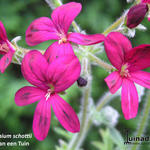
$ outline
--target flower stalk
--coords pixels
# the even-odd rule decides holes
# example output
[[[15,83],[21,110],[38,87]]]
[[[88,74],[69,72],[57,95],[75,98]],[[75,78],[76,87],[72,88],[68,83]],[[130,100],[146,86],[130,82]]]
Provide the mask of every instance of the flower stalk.
[[[140,116],[142,116],[139,122],[139,126],[135,135],[137,136],[135,137],[141,137],[144,133],[145,130],[147,126],[148,118],[149,120],[150,108],[150,90],[147,95],[145,105],[143,109],[142,115]],[[131,150],[137,150],[138,149],[140,145],[138,144],[136,144],[132,146]]]
[[[83,141],[86,130],[85,127],[87,122],[88,116],[88,110],[89,98],[91,94],[91,67],[89,62],[88,64],[88,82],[87,86],[82,90],[84,90],[83,93],[82,105],[81,116],[81,121],[80,121],[81,123],[80,132],[76,135],[72,139],[69,144],[68,149],[68,150],[72,149],[70,150],[78,150],[78,149],[81,145]]]
[[[113,71],[114,67],[111,65],[105,62],[96,56],[91,53],[88,53],[88,57],[90,58],[92,62],[97,64],[99,66],[105,69],[110,72]]]
[[[118,19],[104,31],[103,34],[106,35],[111,32],[115,29],[121,24],[122,24],[123,20],[124,22],[124,16],[125,18],[124,14]]]

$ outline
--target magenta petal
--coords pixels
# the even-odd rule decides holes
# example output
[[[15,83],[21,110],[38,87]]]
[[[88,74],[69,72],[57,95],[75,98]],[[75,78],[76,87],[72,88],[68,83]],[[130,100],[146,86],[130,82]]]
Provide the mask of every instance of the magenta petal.
[[[51,105],[49,100],[45,101],[45,99],[44,99],[40,101],[37,106],[34,114],[33,125],[33,132],[35,137],[40,141],[44,140],[46,137],[48,133],[50,127],[51,113]]]
[[[126,120],[132,119],[132,118],[136,117],[138,110],[138,94],[135,86],[133,82],[129,80],[124,78],[123,81],[122,85],[121,98],[121,104],[123,113]]]
[[[10,50],[9,51],[9,52],[4,55],[0,60],[0,69],[1,73],[4,73],[5,70],[9,65],[11,63],[14,52]]]
[[[33,21],[28,28],[26,32],[26,41],[28,45],[33,46],[45,41],[53,39],[54,40],[58,40],[58,37],[57,32],[54,25],[53,24],[53,23],[50,18],[46,17],[42,17],[40,18],[39,18]]]
[[[146,3],[150,4],[150,0],[141,0],[142,3]]]
[[[48,65],[47,61],[43,55],[38,51],[34,50],[33,50],[29,52],[28,52],[23,59],[21,69],[22,69],[22,73],[25,79],[29,81],[32,84],[43,89],[47,88],[48,87],[44,84],[46,80],[45,75],[47,71]]]
[[[15,101],[16,105],[21,106],[28,105],[37,101],[42,100],[43,97],[45,97],[46,93],[42,90],[38,88],[29,86],[26,86],[22,88],[16,92],[15,97]]]
[[[52,98],[51,101],[52,107],[55,114],[57,118],[63,127],[67,130],[73,133],[79,132],[80,130],[80,123],[78,117],[75,112],[70,105],[63,100],[59,95],[55,94]]]
[[[55,92],[58,93],[63,91],[70,87],[79,77],[80,75],[81,67],[80,63],[78,59],[75,55],[64,55],[66,56],[62,56],[54,60],[49,66],[47,72],[47,79],[49,83],[53,83],[52,84],[55,88]]]
[[[61,55],[66,55],[71,54],[69,55],[74,55],[74,52],[72,47],[70,43],[63,43],[59,44],[58,42],[55,42],[51,45],[50,45],[44,54],[44,55],[49,63],[51,63],[57,56],[57,58],[63,56]]]
[[[133,48],[130,52],[127,53],[126,58],[126,62],[128,62],[129,66],[129,68],[127,68],[131,71],[136,71],[144,69],[148,67],[150,67],[150,45],[148,44],[144,44]]]
[[[59,6],[61,7],[58,7],[53,11],[51,16],[52,18],[53,23],[54,23],[56,28],[59,33],[63,33],[67,34],[69,28],[72,22],[75,18],[80,12],[82,7],[80,3],[72,2],[66,4]]]
[[[130,73],[131,76],[130,79],[138,84],[142,86],[150,89],[150,73],[143,71],[138,71]]]
[[[0,41],[3,40],[1,41],[6,41],[8,39],[7,36],[5,28],[2,22],[0,20]]]
[[[68,40],[77,44],[82,45],[90,45],[100,43],[104,41],[105,37],[103,34],[99,34],[87,35],[79,33],[70,33],[68,37]]]
[[[113,94],[120,88],[122,83],[122,79],[117,71],[113,72],[109,75],[109,76],[104,79],[108,86],[111,93]]]
[[[120,69],[122,65],[124,62],[124,58],[126,53],[132,49],[132,47],[130,41],[122,34],[118,32],[111,32],[105,39],[104,44],[106,53],[112,65],[116,67],[118,69]]]

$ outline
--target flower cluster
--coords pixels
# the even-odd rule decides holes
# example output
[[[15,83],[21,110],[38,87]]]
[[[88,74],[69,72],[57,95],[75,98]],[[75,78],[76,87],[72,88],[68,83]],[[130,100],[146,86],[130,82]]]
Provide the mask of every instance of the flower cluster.
[[[86,35],[79,33],[68,33],[69,28],[74,18],[78,15],[81,10],[81,3],[70,2],[72,3],[65,4],[55,9],[51,15],[52,19],[46,17],[42,17],[33,21],[26,31],[26,41],[28,45],[33,46],[38,44],[47,40],[58,40],[49,46],[44,55],[37,51],[33,50],[27,54],[24,58],[22,62],[22,73],[25,79],[33,85],[33,87],[24,87],[17,92],[15,96],[15,101],[18,106],[22,106],[30,104],[36,101],[39,101],[34,115],[33,124],[33,130],[35,137],[39,140],[44,140],[48,133],[50,125],[51,111],[51,106],[57,118],[63,127],[67,130],[74,133],[80,131],[80,125],[79,120],[76,114],[70,105],[65,102],[65,101],[57,94],[64,91],[72,85],[78,79],[80,75],[81,67],[78,59],[75,55],[72,47],[71,42],[82,45],[90,45],[102,42],[104,39],[104,35],[100,34],[90,35]]]
[[[22,61],[21,70],[24,77],[32,86],[26,86],[17,91],[15,97],[15,103],[19,106],[23,106],[31,104],[38,101],[33,120],[33,133],[38,140],[44,140],[48,133],[50,127],[51,115],[51,107],[62,126],[67,130],[73,133],[80,132],[80,123],[78,117],[72,107],[59,96],[59,94],[67,89],[77,81],[78,85],[81,87],[87,85],[87,81],[80,77],[81,65],[73,50],[72,43],[79,45],[86,45],[86,46],[104,42],[105,51],[110,62],[115,67],[109,76],[104,79],[108,86],[112,94],[113,94],[122,87],[121,92],[121,105],[124,116],[126,120],[136,117],[138,110],[138,93],[134,84],[135,83],[147,88],[150,88],[150,73],[141,70],[150,67],[150,44],[145,44],[132,48],[130,41],[122,34],[118,32],[111,32],[106,37],[101,33],[90,35],[82,34],[80,33],[68,32],[70,26],[75,18],[80,12],[82,7],[80,3],[71,2],[57,8],[52,12],[51,19],[47,17],[42,17],[35,20],[30,24],[26,32],[26,41],[29,46],[33,46],[48,40],[56,40],[53,44],[48,47],[44,54],[43,54],[37,50],[32,50],[26,54]],[[0,52],[3,56],[0,61],[0,71],[3,73],[7,67],[11,62],[16,50],[12,43],[8,41],[5,29],[2,23],[0,21]],[[127,14],[127,25],[130,29],[136,27],[143,19],[148,10],[147,4],[149,1],[144,0],[139,4],[132,7]]]

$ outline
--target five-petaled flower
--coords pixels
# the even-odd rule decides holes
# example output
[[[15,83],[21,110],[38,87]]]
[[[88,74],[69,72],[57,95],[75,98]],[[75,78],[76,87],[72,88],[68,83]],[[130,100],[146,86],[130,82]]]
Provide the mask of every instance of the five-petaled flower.
[[[72,2],[65,4],[58,7],[52,12],[51,19],[47,17],[42,17],[35,20],[34,20],[28,28],[26,32],[26,41],[28,45],[33,46],[45,41],[50,40],[59,40],[56,42],[54,42],[53,47],[57,49],[60,49],[57,47],[63,47],[62,52],[60,52],[61,50],[56,54],[56,51],[55,54],[59,56],[59,52],[62,54],[63,52],[64,54],[68,53],[72,54],[73,53],[72,49],[68,49],[71,51],[66,51],[65,47],[70,47],[70,42],[71,42],[82,45],[90,45],[98,43],[103,42],[105,37],[104,36],[103,34],[86,35],[79,33],[69,33],[68,31],[70,26],[72,22],[75,18],[80,12],[82,7],[80,3]]]
[[[50,127],[51,113],[51,106],[57,118],[63,127],[67,130],[74,133],[80,131],[80,125],[79,120],[76,114],[70,105],[63,100],[58,94],[63,91],[70,87],[79,77],[81,69],[80,63],[75,55],[67,55],[59,57],[55,59],[51,58],[54,61],[49,61],[52,63],[48,63],[48,57],[46,57],[46,54],[50,54],[50,52],[47,52],[44,57],[39,51],[33,50],[26,54],[22,62],[22,66],[21,67],[24,78],[34,86],[26,86],[22,88],[16,93],[15,98],[15,102],[18,106],[22,106],[30,104],[39,101],[35,111],[33,122],[33,132],[35,136],[38,140],[44,140],[48,133]]]
[[[138,109],[138,95],[134,82],[144,87],[149,88],[150,88],[150,73],[141,70],[150,66],[150,45],[146,44],[137,46],[137,47],[132,48],[130,41],[123,35],[121,33],[117,32],[113,32],[109,34],[108,35],[104,42],[105,50],[108,57],[111,63],[116,69],[116,71],[112,72],[109,76],[105,78],[105,82],[106,82],[109,88],[111,93],[115,93],[122,85],[121,96],[121,101],[122,109],[125,119],[130,119],[136,117]]]
[[[3,55],[1,59],[0,60],[0,69],[1,73],[4,73],[5,70],[11,62],[12,60],[13,55],[15,52],[15,51],[12,44],[10,42],[7,37],[7,36],[4,26],[0,20],[0,54]]]

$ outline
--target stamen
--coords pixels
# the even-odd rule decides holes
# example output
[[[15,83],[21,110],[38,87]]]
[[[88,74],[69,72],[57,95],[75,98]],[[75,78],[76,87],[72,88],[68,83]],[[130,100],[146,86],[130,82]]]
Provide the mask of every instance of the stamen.
[[[64,37],[62,38],[57,42],[60,44],[68,42],[66,41],[68,40]]]
[[[121,69],[120,73],[121,77],[130,77],[129,70],[126,68],[128,68],[128,64],[124,64]]]
[[[48,89],[47,92],[46,96],[45,94],[46,102],[48,100],[51,94],[51,89]]]

